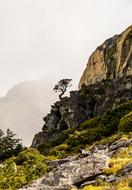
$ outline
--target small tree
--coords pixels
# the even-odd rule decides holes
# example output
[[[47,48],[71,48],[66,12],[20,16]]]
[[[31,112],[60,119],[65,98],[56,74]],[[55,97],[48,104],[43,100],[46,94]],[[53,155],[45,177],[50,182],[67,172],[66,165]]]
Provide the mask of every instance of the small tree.
[[[66,91],[69,86],[70,88],[71,84],[70,84],[72,80],[73,79],[63,79],[59,81],[58,84],[56,84],[53,90],[56,92],[61,92],[61,94],[59,94],[59,97],[61,101],[62,97]]]
[[[13,156],[18,154],[19,152],[23,150],[22,143],[21,145],[21,140],[19,139],[14,138],[15,134],[9,129],[8,128],[5,135],[4,133],[0,128],[0,160],[2,160],[2,161]]]

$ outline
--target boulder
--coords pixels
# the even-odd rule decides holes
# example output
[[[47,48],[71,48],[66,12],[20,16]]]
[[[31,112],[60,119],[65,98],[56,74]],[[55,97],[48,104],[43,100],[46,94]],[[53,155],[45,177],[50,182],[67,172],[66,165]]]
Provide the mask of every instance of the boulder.
[[[108,166],[108,158],[106,155],[100,154],[92,154],[84,158],[80,158],[76,160],[70,161],[62,164],[58,167],[54,169],[54,170],[50,172],[37,182],[36,180],[36,186],[33,184],[26,188],[27,187],[20,189],[22,190],[26,190],[24,189],[31,190],[29,189],[36,190],[41,190],[39,189],[46,190],[67,190],[75,186],[78,187],[83,183],[89,180],[91,180],[93,179],[102,173]]]

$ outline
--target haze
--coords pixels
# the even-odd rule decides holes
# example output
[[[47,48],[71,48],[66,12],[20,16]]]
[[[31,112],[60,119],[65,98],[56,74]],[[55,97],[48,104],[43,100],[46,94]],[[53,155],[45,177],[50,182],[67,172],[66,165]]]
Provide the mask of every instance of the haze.
[[[95,48],[108,38],[123,31],[125,29],[131,24],[132,18],[132,0],[0,0],[0,96],[4,96],[10,88],[21,81],[32,80],[38,80],[40,79],[44,81],[43,85],[48,93],[45,93],[43,103],[47,102],[50,103],[49,99],[52,98],[51,102],[56,99],[53,92],[49,90],[59,80],[63,78],[73,78],[73,85],[72,89],[77,89],[78,83],[82,73],[85,68],[88,58]],[[43,127],[39,125],[38,131]],[[44,113],[48,112],[49,107],[44,112]],[[27,138],[26,134],[22,134]]]

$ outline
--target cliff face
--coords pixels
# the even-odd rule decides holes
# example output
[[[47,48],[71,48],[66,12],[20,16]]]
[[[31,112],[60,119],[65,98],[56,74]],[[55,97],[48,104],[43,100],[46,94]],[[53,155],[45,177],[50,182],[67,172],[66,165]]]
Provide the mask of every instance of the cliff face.
[[[57,140],[61,132],[74,127],[78,127],[80,123],[88,119],[101,115],[105,113],[109,110],[113,109],[117,107],[122,103],[128,100],[132,100],[132,26],[120,35],[107,40],[99,47],[96,50],[91,56],[88,63],[86,70],[85,70],[80,82],[79,87],[81,87],[80,90],[71,92],[69,97],[62,98],[62,100],[56,103],[52,106],[51,111],[44,119],[45,123],[41,132],[35,135],[32,143],[32,147],[37,147],[52,143]]]
[[[115,36],[109,39],[108,39],[93,52],[89,59],[85,70],[80,80],[79,85],[79,90],[83,84],[87,85],[92,84],[98,81],[102,81],[104,79],[118,79],[124,76],[130,76],[132,73],[132,25],[126,29],[123,33],[119,35],[115,35]]]

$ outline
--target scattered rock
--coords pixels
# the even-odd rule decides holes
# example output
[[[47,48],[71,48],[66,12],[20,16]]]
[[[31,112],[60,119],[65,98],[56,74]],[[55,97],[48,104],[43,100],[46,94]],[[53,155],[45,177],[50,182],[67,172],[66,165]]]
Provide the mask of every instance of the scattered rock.
[[[96,184],[96,180],[91,180],[93,181],[88,181],[82,184],[81,185],[80,187],[82,188],[88,185]]]
[[[86,157],[90,155],[92,153],[89,151],[87,151],[83,149],[79,149],[81,150],[79,151],[82,157]]]
[[[49,168],[51,169],[49,170],[52,170],[58,167],[62,164],[76,160],[78,157],[79,156],[70,156],[68,157],[63,159],[55,160],[50,161],[47,163]]]
[[[118,176],[118,177],[122,177],[127,176],[132,178],[132,163],[128,163],[128,164],[124,166],[124,169],[123,167]]]
[[[102,179],[107,182],[112,182],[116,181],[116,176],[114,175],[108,175],[110,176],[103,175],[99,175],[96,179],[96,180],[101,179]]]
[[[127,147],[131,145],[132,145],[132,139],[128,140],[123,140],[117,141],[111,144],[108,148],[108,155],[111,156],[115,153],[119,151],[117,150],[121,150],[119,149]]]

